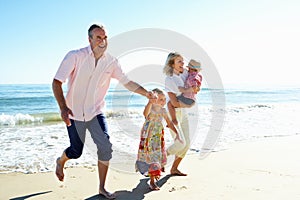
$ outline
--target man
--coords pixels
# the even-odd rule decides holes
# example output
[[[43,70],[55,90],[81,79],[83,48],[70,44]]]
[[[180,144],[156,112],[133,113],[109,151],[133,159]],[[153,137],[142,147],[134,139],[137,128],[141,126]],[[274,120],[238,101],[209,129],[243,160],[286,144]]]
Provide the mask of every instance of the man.
[[[115,198],[115,194],[109,193],[105,188],[105,182],[110,160],[112,156],[112,145],[109,140],[107,125],[104,114],[102,111],[105,103],[105,96],[109,88],[111,78],[115,78],[129,90],[147,97],[148,98],[155,98],[152,92],[149,92],[138,84],[129,80],[123,72],[116,58],[106,53],[107,43],[107,37],[104,27],[96,24],[93,24],[88,31],[89,46],[78,50],[70,51],[63,60],[54,78],[52,85],[53,92],[59,106],[61,113],[62,120],[66,123],[70,141],[70,145],[56,161],[56,175],[61,182],[64,178],[63,168],[67,160],[72,159],[76,159],[80,157],[82,153],[86,131],[88,129],[97,147],[98,161],[98,169],[100,185],[99,188],[99,194],[109,199]],[[63,94],[62,85],[68,78],[68,92],[65,99]]]

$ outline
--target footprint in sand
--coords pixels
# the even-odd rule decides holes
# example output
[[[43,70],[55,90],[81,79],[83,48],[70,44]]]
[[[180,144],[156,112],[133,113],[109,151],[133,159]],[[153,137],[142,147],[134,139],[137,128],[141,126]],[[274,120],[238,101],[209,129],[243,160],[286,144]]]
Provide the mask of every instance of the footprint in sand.
[[[179,190],[187,189],[187,187],[186,186],[182,186],[180,187],[176,187],[178,188],[172,187],[169,191],[169,192],[173,192]]]

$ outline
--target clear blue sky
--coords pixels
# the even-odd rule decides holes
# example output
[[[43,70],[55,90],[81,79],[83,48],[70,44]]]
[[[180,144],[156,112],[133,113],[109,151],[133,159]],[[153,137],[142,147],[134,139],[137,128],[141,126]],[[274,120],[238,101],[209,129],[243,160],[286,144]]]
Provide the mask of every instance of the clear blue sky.
[[[200,0],[166,0],[136,1],[130,0],[126,1],[90,0],[86,1],[72,0],[28,0],[24,1],[10,0],[0,0],[0,42],[1,46],[0,51],[1,58],[0,63],[0,84],[7,83],[50,83],[62,59],[69,50],[83,47],[88,45],[87,34],[88,27],[94,22],[103,23],[108,31],[108,36],[112,37],[124,32],[142,28],[160,28],[172,30],[185,35],[198,43],[208,54],[214,62],[225,84],[286,85],[292,84],[300,86],[300,79],[298,73],[300,66],[299,54],[300,50],[300,2],[296,0],[255,0],[251,1],[241,0],[212,0],[208,1]]]

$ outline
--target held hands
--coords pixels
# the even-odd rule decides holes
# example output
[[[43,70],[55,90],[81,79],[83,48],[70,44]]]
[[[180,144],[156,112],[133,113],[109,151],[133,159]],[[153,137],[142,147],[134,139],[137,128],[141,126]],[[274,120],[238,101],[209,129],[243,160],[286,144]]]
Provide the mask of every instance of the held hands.
[[[156,93],[152,92],[153,91],[149,91],[146,93],[146,97],[150,100],[153,99],[157,99],[158,98]]]
[[[156,103],[158,98],[157,93],[155,93],[151,91],[150,91],[146,93],[146,97],[149,99],[149,103],[154,104]]]

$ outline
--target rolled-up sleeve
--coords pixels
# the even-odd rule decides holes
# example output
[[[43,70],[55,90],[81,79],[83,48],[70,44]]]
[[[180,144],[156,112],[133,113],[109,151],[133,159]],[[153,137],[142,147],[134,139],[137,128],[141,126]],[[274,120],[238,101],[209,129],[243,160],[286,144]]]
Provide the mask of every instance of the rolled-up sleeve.
[[[113,78],[117,79],[120,83],[124,85],[128,83],[130,80],[122,70],[122,69],[118,61],[116,60],[115,59],[114,69],[112,74],[112,78]]]
[[[64,58],[57,71],[55,77],[54,75],[54,79],[58,80],[62,82],[65,82],[73,71],[75,67],[76,59],[76,57],[73,51],[70,51]]]

